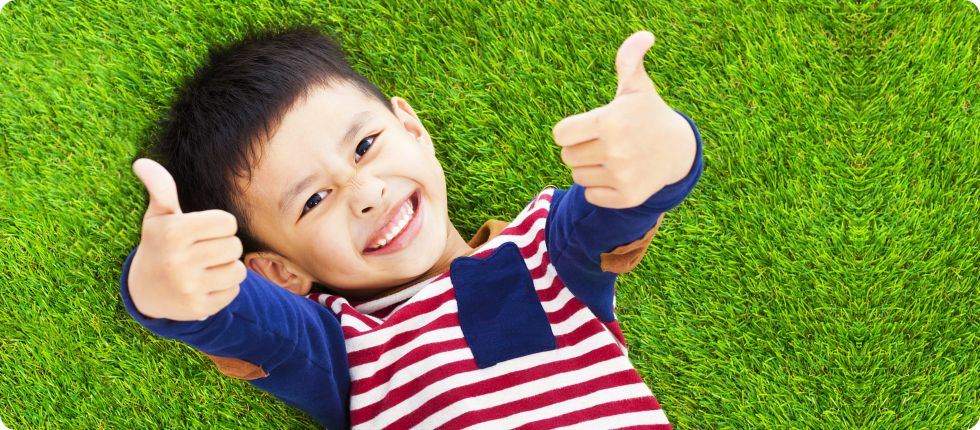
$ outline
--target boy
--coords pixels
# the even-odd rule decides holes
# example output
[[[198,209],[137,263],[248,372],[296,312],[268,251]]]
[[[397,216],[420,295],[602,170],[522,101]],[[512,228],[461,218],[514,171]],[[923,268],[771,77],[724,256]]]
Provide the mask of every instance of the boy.
[[[623,337],[613,311],[615,277],[633,268],[644,254],[666,210],[677,206],[696,184],[702,170],[700,138],[692,122],[663,103],[643,67],[643,57],[653,42],[652,33],[638,32],[625,41],[617,54],[618,92],[611,104],[561,121],[552,130],[576,184],[567,191],[549,187],[537,195],[511,224],[491,220],[467,243],[448,219],[445,179],[427,131],[407,101],[397,97],[389,99],[345,62],[339,47],[322,35],[303,29],[250,36],[226,49],[211,52],[208,62],[183,87],[162,127],[153,152],[168,168],[149,160],[137,160],[132,167],[150,193],[140,244],[122,268],[121,291],[129,314],[155,334],[183,341],[209,355],[224,374],[246,380],[332,428],[554,428],[578,424],[586,428],[671,428],[657,401],[627,359]],[[332,294],[309,294],[313,283],[324,285]]]

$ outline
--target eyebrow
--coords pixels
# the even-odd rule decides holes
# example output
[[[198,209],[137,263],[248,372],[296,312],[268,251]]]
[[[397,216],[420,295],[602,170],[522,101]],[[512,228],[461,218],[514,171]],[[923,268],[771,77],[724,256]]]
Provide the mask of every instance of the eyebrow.
[[[301,192],[308,187],[313,181],[319,177],[319,172],[313,172],[289,187],[287,192],[283,194],[278,203],[278,209],[280,217],[284,217],[289,211],[289,207]],[[342,150],[350,146],[351,144],[367,123],[371,119],[372,115],[370,111],[362,111],[354,116],[349,128],[338,145]]]

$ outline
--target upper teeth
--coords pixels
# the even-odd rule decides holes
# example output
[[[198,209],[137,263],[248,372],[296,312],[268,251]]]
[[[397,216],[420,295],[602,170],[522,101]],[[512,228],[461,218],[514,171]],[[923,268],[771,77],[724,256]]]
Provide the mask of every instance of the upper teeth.
[[[405,202],[408,206],[405,213],[402,218],[395,223],[393,228],[381,237],[371,248],[372,250],[380,248],[391,241],[395,237],[398,235],[411,219],[414,212],[409,202]]]

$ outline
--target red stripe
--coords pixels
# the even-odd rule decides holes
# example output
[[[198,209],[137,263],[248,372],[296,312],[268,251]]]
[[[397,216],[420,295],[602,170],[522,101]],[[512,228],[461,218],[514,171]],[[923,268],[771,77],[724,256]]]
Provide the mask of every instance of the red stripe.
[[[353,308],[350,304],[346,303],[341,303],[341,315],[348,315],[353,317],[360,321],[369,327],[369,329],[375,329],[382,323],[368,316],[364,315],[360,312]]]
[[[575,411],[553,418],[532,422],[516,428],[513,430],[524,430],[551,429],[586,422],[596,419],[629,413],[657,410],[659,406],[651,408],[651,398],[641,397],[610,402]],[[655,425],[630,426],[634,429],[642,429],[673,430],[669,424],[659,424]]]
[[[555,362],[545,363],[531,368],[502,375],[445,391],[427,401],[412,412],[400,418],[391,424],[388,428],[410,428],[416,426],[430,416],[452,405],[462,399],[488,394],[548,377],[581,369],[622,355],[614,345],[608,345],[581,356]],[[416,394],[428,385],[421,384],[411,391],[391,400],[388,407],[396,405]],[[382,410],[378,409],[372,417],[376,416]],[[565,387],[551,392],[566,390]],[[447,423],[445,427],[454,427]]]
[[[573,297],[561,308],[555,311],[547,313],[548,320],[553,325],[561,323],[567,320],[580,310],[585,308],[585,305]]]
[[[368,363],[376,362],[385,352],[405,345],[428,332],[449,327],[459,326],[458,317],[457,313],[451,313],[439,317],[432,321],[417,329],[396,334],[386,341],[378,345],[361,350],[348,353],[349,368]]]
[[[356,329],[355,330],[352,326],[348,326],[344,325],[346,326],[342,326],[342,331],[346,340],[354,337],[356,337],[364,333]]]
[[[539,299],[542,303],[549,302],[557,298],[560,293],[564,287],[564,285],[558,276],[555,276],[552,281],[552,285],[544,289],[537,291]]]
[[[539,219],[546,217],[548,212],[547,208],[541,208],[534,210],[518,224],[506,228],[501,231],[500,235],[505,235],[522,236],[528,233],[535,222]]]
[[[533,279],[539,279],[543,277],[547,272],[547,268],[550,263],[550,256],[546,250],[542,255],[542,260],[538,267],[530,270],[531,275]]]
[[[610,332],[614,335],[617,340],[622,346],[627,347],[626,341],[619,324],[617,320],[609,322],[602,322]]]
[[[544,229],[541,229],[536,235],[532,242],[520,249],[523,257],[528,258],[536,253],[541,239],[544,239]],[[491,254],[497,247],[489,248],[484,249],[479,252],[469,255],[473,258],[485,258]],[[510,228],[502,231],[498,237],[504,235]],[[531,249],[530,253],[529,255],[527,249]]]
[[[369,421],[388,409],[392,408],[415,395],[428,386],[446,378],[462,373],[478,370],[474,359],[466,359],[442,365],[429,371],[405,384],[392,390],[377,402],[351,411],[351,421],[353,426]],[[422,415],[421,419],[426,418]]]
[[[415,395],[427,386],[450,375],[441,375],[433,370],[427,373],[395,390],[399,394],[397,398],[393,397],[395,392],[386,396],[386,408],[399,403],[405,399]],[[574,346],[596,334],[604,331],[603,326],[595,320],[591,320],[578,328],[567,334],[558,336],[556,338],[558,348],[562,348]],[[451,344],[448,342],[437,351],[432,352],[432,354],[455,349],[466,346],[464,339],[459,339],[464,344]],[[617,355],[623,354],[616,345],[609,345],[595,349],[598,350],[608,347],[614,349]],[[399,370],[399,369],[392,365],[378,371],[391,373],[390,369]],[[366,421],[371,419],[382,411],[378,410],[371,413],[368,418],[361,418]],[[476,368],[475,361],[469,360],[468,366],[471,370]],[[637,381],[642,382],[642,380],[637,375]],[[433,346],[431,344],[425,347],[428,348]],[[374,386],[377,386],[377,382],[373,382]],[[382,383],[388,381],[387,377]],[[413,353],[419,349],[416,349],[411,352]],[[349,361],[353,362],[350,358]]]
[[[414,349],[388,366],[375,372],[375,373],[368,377],[352,381],[351,395],[358,395],[366,392],[390,381],[393,374],[397,371],[437,354],[469,347],[464,338],[459,338],[426,345],[425,348],[420,348]]]
[[[594,379],[536,395],[516,400],[502,405],[475,411],[470,411],[460,415],[441,426],[439,428],[452,429],[460,429],[477,424],[507,417],[515,414],[534,410],[564,401],[584,396],[600,390],[618,387],[635,383],[635,370],[630,369],[598,377]],[[399,426],[392,426],[392,428],[408,428]]]
[[[445,291],[435,296],[419,301],[411,303],[406,305],[395,314],[391,316],[381,324],[380,328],[389,328],[397,325],[417,316],[430,313],[434,311],[444,304],[455,299],[455,294],[453,288],[449,288]]]
[[[373,312],[368,314],[377,318],[382,319],[386,318],[388,315],[402,303],[405,301],[399,302]]]
[[[573,331],[563,335],[556,336],[556,339],[558,348],[563,348],[576,345],[582,341],[598,333],[604,332],[603,326],[594,319],[587,322]]]
[[[538,230],[531,242],[524,246],[525,247],[520,248],[522,255],[525,260],[529,258],[534,256],[538,251],[539,246],[543,242],[545,234],[545,229],[541,228],[543,229]]]

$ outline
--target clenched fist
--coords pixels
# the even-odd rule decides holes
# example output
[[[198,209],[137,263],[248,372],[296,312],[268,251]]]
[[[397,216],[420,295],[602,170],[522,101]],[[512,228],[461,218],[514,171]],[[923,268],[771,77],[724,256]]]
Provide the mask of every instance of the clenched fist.
[[[240,259],[243,245],[235,235],[237,228],[236,217],[220,209],[183,214],[180,208],[175,182],[167,170],[159,164],[149,159],[139,159],[133,165],[133,170],[148,190],[150,201],[142,223],[141,241],[131,264],[128,281],[130,295],[137,310],[147,317],[186,321],[203,320],[221,310],[237,297],[240,283],[245,279],[247,271]]]
[[[663,187],[678,182],[688,174],[694,162],[697,147],[693,130],[687,121],[668,106],[659,95],[643,66],[643,58],[655,40],[651,32],[642,31],[633,34],[623,42],[617,53],[616,60],[618,87],[614,100],[607,105],[563,119],[553,129],[554,141],[562,147],[561,156],[564,163],[571,167],[573,180],[585,188],[585,199],[596,206],[618,209],[638,206]]]

